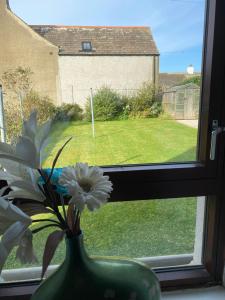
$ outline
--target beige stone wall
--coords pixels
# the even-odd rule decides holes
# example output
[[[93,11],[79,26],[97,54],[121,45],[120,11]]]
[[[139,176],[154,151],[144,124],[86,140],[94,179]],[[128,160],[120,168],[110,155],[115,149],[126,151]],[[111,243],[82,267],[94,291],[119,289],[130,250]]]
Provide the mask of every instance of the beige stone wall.
[[[7,0],[0,0],[0,78],[4,72],[10,69],[14,69],[19,66],[24,67],[28,67],[32,70],[34,74],[32,78],[33,84],[33,88],[42,94],[48,96],[56,103],[60,103],[59,80],[58,57],[58,47],[51,44],[36,33],[20,19],[13,14],[7,7]]]
[[[154,82],[154,74],[158,69],[158,65],[154,66],[154,56],[77,56],[59,56],[59,63],[62,97],[62,101],[66,103],[72,103],[74,102],[84,106],[86,99],[86,97],[90,95],[90,88],[97,89],[105,85],[106,85],[123,93],[130,93],[141,86],[143,82],[148,81]]]

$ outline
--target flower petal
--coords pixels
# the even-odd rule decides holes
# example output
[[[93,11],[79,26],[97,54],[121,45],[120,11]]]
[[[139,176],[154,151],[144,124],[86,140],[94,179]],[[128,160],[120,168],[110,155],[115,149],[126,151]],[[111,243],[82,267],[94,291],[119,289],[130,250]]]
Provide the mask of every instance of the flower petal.
[[[15,153],[15,147],[11,145],[6,143],[0,142],[0,153],[4,153],[10,155],[14,155]]]
[[[44,196],[42,197],[40,193],[39,193],[34,190],[31,192],[28,191],[23,189],[16,189],[14,190],[9,192],[9,194],[5,197],[10,198],[22,198],[31,200],[35,200],[41,202],[43,202],[45,200]]]
[[[19,242],[19,246],[16,253],[16,258],[19,259],[22,264],[31,263],[36,263],[37,261],[36,255],[34,253],[33,245],[32,240],[33,242],[33,237],[32,233],[30,229],[27,229]]]
[[[71,203],[75,204],[76,208],[81,212],[84,210],[85,206],[85,198],[84,200],[82,196],[80,197],[72,197],[69,203],[70,205]]]
[[[23,135],[29,137],[33,142],[35,138],[35,134],[37,130],[37,112],[35,111],[33,111],[30,115],[29,119],[24,121],[23,124],[23,129],[22,131]]]
[[[22,210],[21,210],[10,202],[1,197],[0,198],[0,217],[4,217],[8,219],[8,220],[12,222],[17,221],[21,221],[25,223],[30,223],[31,221],[31,219],[25,214],[24,214]]]
[[[102,204],[101,201],[100,201],[96,198],[92,196],[89,196],[89,197],[86,202],[87,206],[87,208],[91,211],[93,211],[99,208],[101,205]]]
[[[16,145],[16,153],[18,157],[22,159],[22,161],[26,162],[30,167],[35,168],[39,168],[40,166],[40,159],[38,156],[35,146],[29,138],[24,136],[18,138],[18,141]]]
[[[29,225],[29,224],[21,222],[22,221],[17,221],[9,227],[9,228],[4,234],[2,237],[1,241],[7,251],[10,252],[14,246],[18,245],[19,242],[26,230]]]
[[[9,254],[9,253],[1,241],[0,242],[0,275],[1,273],[1,272],[6,261]],[[1,279],[0,281],[1,283]]]
[[[44,144],[46,140],[49,136],[52,124],[52,121],[50,120],[44,123],[44,124],[40,126],[35,137],[35,143],[37,151],[41,151]]]

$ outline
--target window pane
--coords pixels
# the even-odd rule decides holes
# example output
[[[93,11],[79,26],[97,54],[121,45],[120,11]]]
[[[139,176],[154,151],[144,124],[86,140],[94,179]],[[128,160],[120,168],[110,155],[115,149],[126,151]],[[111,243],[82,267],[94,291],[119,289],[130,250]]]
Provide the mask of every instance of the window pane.
[[[2,1],[1,10],[5,12],[0,19],[0,38],[5,47],[0,48],[0,78],[3,88],[5,127],[8,140],[12,139],[21,130],[21,120],[27,117],[32,109],[38,109],[40,122],[52,117],[55,121],[50,148],[50,156],[46,159],[45,166],[50,166],[55,154],[66,139],[72,136],[72,140],[58,162],[58,166],[72,164],[78,161],[85,161],[92,165],[113,165],[192,161],[196,159],[197,136],[199,113],[205,0],[186,1],[182,0],[170,1],[106,1],[93,4],[92,0],[73,2],[66,0],[67,5],[60,2],[52,9],[48,0],[43,14],[42,4],[29,1],[20,2],[11,0],[11,10],[15,15],[10,14],[7,1]],[[22,23],[16,15],[27,23]],[[36,24],[53,24],[51,25],[34,25]],[[92,127],[92,116],[95,123]],[[70,15],[71,10],[73,14],[72,20]]]
[[[100,210],[94,213],[85,211],[82,217],[82,222],[81,226],[83,230],[85,245],[89,255],[110,256],[120,256],[139,259],[153,267],[195,264],[201,264],[201,253],[203,234],[204,208],[205,197],[198,197],[196,198],[190,198],[127,202],[109,203]],[[15,260],[15,250],[10,257],[5,266],[2,276],[5,280],[13,281],[21,279],[33,279],[40,276],[40,268],[44,246],[47,237],[51,230],[47,229],[39,233],[34,236],[34,247],[38,257],[38,263],[32,266],[36,268],[22,270],[23,266]],[[65,256],[65,246],[63,242],[58,249],[53,260],[52,264],[55,265],[61,264]],[[39,224],[34,224],[33,229],[39,226]],[[43,214],[43,218],[48,217]],[[27,265],[25,268],[32,267]],[[50,270],[55,268],[53,265]]]
[[[193,259],[197,265],[201,263],[201,253],[204,213],[204,209],[205,197],[200,197],[196,198],[192,198],[172,199],[160,200],[142,201],[110,203],[95,214],[86,213],[83,219],[83,229],[85,236],[86,246],[90,255],[115,256],[127,256],[133,258],[146,258],[146,260],[151,262],[152,258],[157,258],[161,267],[160,257],[164,257],[169,260],[173,255],[177,256],[175,260],[172,260],[172,264],[179,264],[179,256],[183,264],[183,259],[193,263]],[[152,260],[155,267],[155,259]],[[164,262],[165,267],[168,262]]]

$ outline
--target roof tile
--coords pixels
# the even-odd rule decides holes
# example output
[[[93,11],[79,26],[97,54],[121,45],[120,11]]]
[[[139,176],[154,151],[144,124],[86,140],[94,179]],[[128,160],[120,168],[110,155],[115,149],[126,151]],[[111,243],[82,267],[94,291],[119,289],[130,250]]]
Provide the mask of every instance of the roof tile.
[[[157,55],[159,54],[150,29],[149,27],[139,26],[135,27],[129,26],[112,26],[114,27],[106,26],[67,26],[45,25],[31,25],[30,27],[53,44],[60,47],[60,55]],[[93,51],[87,52],[82,51],[82,41],[91,41]]]

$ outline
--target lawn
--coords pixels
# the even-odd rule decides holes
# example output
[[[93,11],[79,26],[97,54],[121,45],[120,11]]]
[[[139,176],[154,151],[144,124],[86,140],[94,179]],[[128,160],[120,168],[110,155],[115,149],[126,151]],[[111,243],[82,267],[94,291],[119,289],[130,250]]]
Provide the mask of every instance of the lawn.
[[[83,124],[73,122],[69,123],[59,123],[55,128],[49,148],[50,154],[45,166],[49,167],[57,151],[67,138],[74,137],[60,158],[58,166],[62,167],[69,164],[73,164],[78,161],[87,162],[92,165],[105,165],[151,163],[195,160],[196,154],[197,130],[178,123],[172,120],[156,119],[123,120],[119,121],[100,122],[96,122],[95,126],[96,138],[92,137],[91,123]]]
[[[89,253],[93,255],[109,255],[139,257],[193,253],[195,229],[196,198],[185,198],[180,201],[176,199],[147,201],[138,201],[122,203],[109,203],[96,213],[85,212],[82,221],[82,226],[85,236],[85,243]],[[103,122],[96,122],[96,138],[91,137],[91,124],[70,123],[66,124],[58,124],[55,128],[49,148],[51,152],[45,166],[49,167],[56,151],[66,139],[72,136],[73,140],[67,147],[59,162],[58,166],[73,164],[77,161],[87,162],[92,165],[106,165],[140,163],[155,162],[184,161],[195,159],[195,149],[197,137],[197,130],[177,123],[171,120],[151,119],[138,120]],[[48,232],[47,230],[37,234],[34,238],[35,249],[38,255],[40,265],[44,244]],[[64,257],[64,244],[62,243],[54,258],[53,263],[60,263]],[[11,268],[22,267],[19,263],[15,261],[13,252],[4,268]]]
[[[189,253],[193,252],[195,232],[195,222],[196,198],[185,198],[180,201],[176,199],[164,200],[142,201],[137,201],[125,203],[110,203],[106,205],[100,210],[94,213],[85,212],[83,216],[82,227],[84,234],[86,247],[90,255],[106,255],[136,257],[142,257],[164,255],[169,255]],[[34,247],[37,254],[39,263],[35,266],[41,265],[43,250],[47,235],[52,230],[48,230],[38,233],[34,238]],[[6,269],[24,267],[19,262],[15,260],[15,250],[9,258],[5,267]],[[57,264],[63,261],[64,255],[64,243],[62,243],[58,249],[52,264]],[[37,223],[33,228],[40,226]]]

